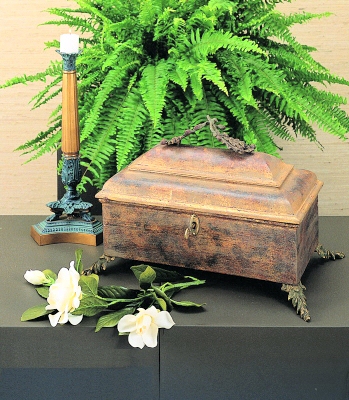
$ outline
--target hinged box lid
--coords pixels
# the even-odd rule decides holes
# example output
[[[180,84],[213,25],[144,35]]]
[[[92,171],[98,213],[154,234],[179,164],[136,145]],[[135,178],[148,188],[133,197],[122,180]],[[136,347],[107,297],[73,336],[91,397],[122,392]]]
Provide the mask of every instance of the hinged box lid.
[[[227,149],[185,146],[174,146],[158,145],[139,157],[127,167],[108,180],[101,191],[96,196],[102,203],[108,201],[146,205],[154,207],[188,210],[216,215],[299,224],[316,199],[322,184],[313,172],[305,170],[299,170],[277,158],[264,153],[245,154],[241,155]]]

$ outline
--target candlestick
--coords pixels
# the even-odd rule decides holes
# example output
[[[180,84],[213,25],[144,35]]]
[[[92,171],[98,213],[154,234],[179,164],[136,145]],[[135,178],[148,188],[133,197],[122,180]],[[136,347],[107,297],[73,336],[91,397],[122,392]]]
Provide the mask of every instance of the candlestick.
[[[102,240],[102,223],[91,216],[90,210],[92,204],[82,200],[76,188],[81,179],[80,155],[79,157],[80,144],[78,114],[78,101],[76,71],[76,59],[79,53],[78,46],[78,35],[69,34],[61,35],[61,42],[60,51],[56,51],[63,57],[62,102],[62,138],[61,145],[63,157],[63,164],[61,177],[63,185],[66,187],[66,192],[60,200],[48,203],[47,205],[54,214],[46,218],[46,220],[31,227],[31,235],[39,245],[67,242],[94,245],[100,244]]]

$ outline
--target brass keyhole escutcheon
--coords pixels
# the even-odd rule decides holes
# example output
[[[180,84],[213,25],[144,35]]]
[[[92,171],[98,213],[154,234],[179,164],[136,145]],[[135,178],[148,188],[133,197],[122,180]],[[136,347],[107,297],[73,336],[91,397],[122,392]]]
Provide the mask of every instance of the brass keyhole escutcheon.
[[[198,234],[200,227],[199,218],[194,214],[193,214],[190,219],[189,225],[187,229],[186,227],[185,233],[184,235],[186,239],[188,239],[190,235],[195,236]]]

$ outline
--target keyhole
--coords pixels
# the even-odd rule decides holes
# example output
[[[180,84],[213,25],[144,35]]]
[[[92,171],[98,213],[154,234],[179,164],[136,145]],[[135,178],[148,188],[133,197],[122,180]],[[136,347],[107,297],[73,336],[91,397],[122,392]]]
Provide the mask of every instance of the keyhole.
[[[200,227],[199,221],[196,215],[192,215],[190,220],[188,228],[185,230],[185,234],[184,235],[186,239],[188,239],[190,235],[196,236],[198,234]]]

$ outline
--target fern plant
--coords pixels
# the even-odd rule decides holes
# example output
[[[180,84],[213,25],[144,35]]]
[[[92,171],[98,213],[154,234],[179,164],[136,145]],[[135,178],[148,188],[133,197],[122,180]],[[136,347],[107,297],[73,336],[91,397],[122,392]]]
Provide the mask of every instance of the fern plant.
[[[122,169],[143,152],[158,144],[162,138],[170,138],[206,120],[206,115],[210,115],[229,128],[228,134],[256,145],[257,150],[277,155],[280,150],[274,141],[275,137],[293,141],[299,135],[317,143],[315,124],[329,133],[344,139],[349,129],[349,117],[341,108],[346,99],[327,90],[320,89],[313,83],[349,85],[348,81],[333,74],[312,58],[311,54],[315,49],[299,43],[290,32],[292,25],[305,23],[312,19],[325,17],[330,14],[297,13],[287,16],[276,10],[277,4],[290,0],[76,0],[78,8],[52,8],[47,11],[57,18],[46,24],[67,25],[81,34],[83,51],[77,60],[82,163],[91,175],[85,174],[81,184],[82,188],[88,182],[98,188],[117,171]],[[50,63],[46,70],[35,75],[27,75],[9,80],[2,87],[39,80],[46,81],[46,86],[33,99],[33,108],[39,107],[60,94],[61,61]],[[60,105],[49,117],[49,128],[17,149],[31,154],[30,161],[46,152],[59,149],[61,135]],[[208,131],[187,138],[189,144],[215,147],[220,145]],[[59,44],[56,40],[45,44],[49,48],[58,48]]]

